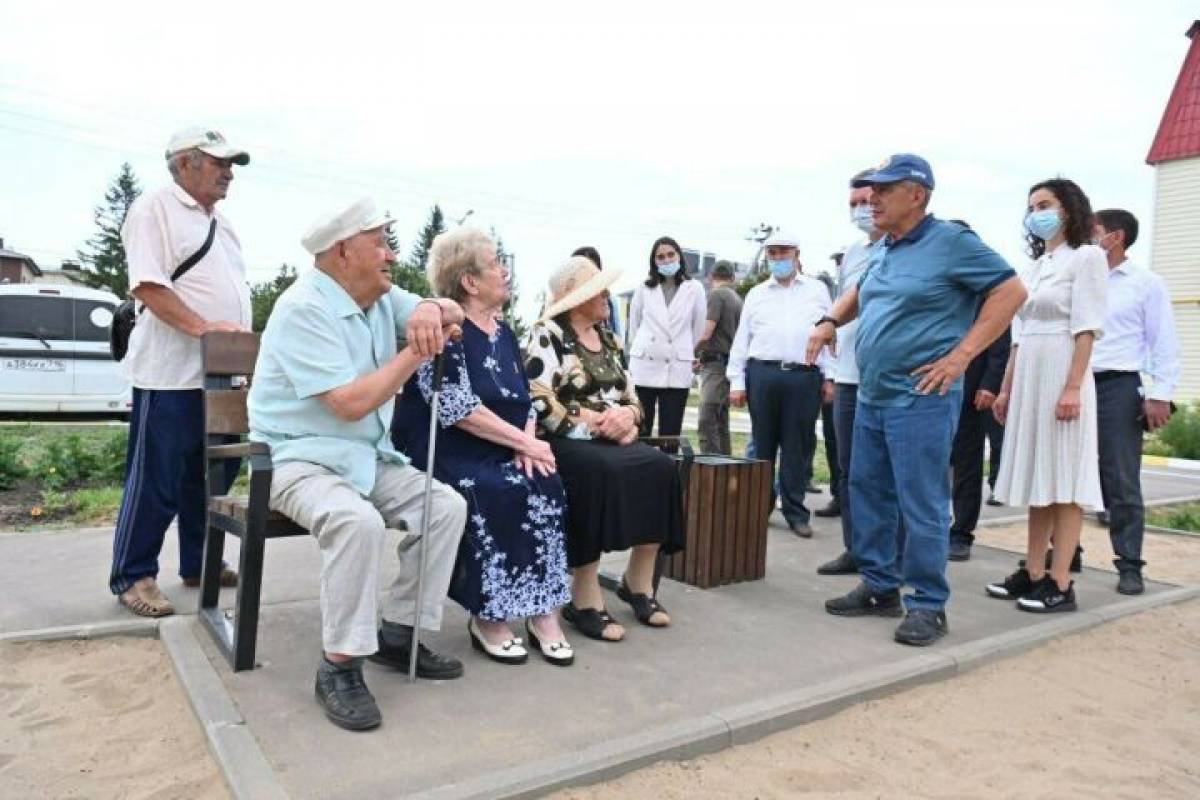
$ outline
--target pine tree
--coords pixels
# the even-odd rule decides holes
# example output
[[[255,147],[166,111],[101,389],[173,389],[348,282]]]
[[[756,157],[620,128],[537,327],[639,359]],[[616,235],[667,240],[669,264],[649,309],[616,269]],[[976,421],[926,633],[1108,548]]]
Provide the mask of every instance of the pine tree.
[[[394,226],[390,226],[385,229],[385,234],[386,242],[393,253],[399,258],[401,244],[399,239],[394,230]],[[391,217],[390,212],[385,211],[385,216]]]
[[[256,284],[251,287],[252,318],[252,329],[256,332],[261,332],[264,328],[276,302],[281,294],[297,279],[296,269],[284,262],[275,277],[268,281]]]
[[[515,260],[512,254],[507,252],[502,239],[493,226],[490,230],[491,238],[495,241],[498,260],[505,264],[509,271],[510,293],[502,309],[505,322],[513,331],[519,341],[523,341],[528,330],[525,321],[516,314],[516,305],[518,301],[518,285],[515,272]]]
[[[118,175],[110,184],[105,194],[104,204],[94,208],[94,220],[98,229],[97,233],[87,241],[87,249],[77,251],[79,259],[84,266],[83,275],[89,286],[108,290],[119,297],[125,297],[129,291],[127,258],[121,238],[121,230],[130,207],[142,191],[130,164],[126,162],[122,164]]]
[[[420,232],[407,262],[407,266],[423,273],[426,268],[428,259],[434,239],[446,230],[443,213],[439,205],[435,204],[431,209],[429,218]]]

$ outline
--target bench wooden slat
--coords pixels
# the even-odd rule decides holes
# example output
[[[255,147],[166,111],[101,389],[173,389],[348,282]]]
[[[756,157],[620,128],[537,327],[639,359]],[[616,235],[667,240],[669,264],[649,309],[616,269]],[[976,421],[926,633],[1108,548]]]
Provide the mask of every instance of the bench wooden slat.
[[[207,389],[205,393],[206,430],[208,434],[243,434],[248,432],[248,416],[246,404],[248,391],[240,389]]]
[[[202,341],[204,371],[206,375],[236,376],[252,374],[257,356],[259,345],[259,338],[257,334],[245,332],[215,332],[205,334]]]

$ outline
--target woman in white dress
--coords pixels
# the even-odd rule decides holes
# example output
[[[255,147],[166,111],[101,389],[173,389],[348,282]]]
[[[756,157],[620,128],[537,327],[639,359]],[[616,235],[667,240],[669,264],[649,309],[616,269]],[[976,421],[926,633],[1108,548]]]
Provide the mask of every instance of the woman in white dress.
[[[1080,539],[1083,507],[1103,508],[1098,467],[1096,393],[1089,364],[1095,340],[1101,336],[1106,307],[1107,263],[1102,249],[1090,244],[1093,226],[1091,205],[1081,189],[1069,179],[1052,179],[1031,187],[1025,224],[1030,253],[1036,260],[1022,273],[1029,297],[1019,312],[1005,377],[993,410],[999,422],[1007,424],[995,494],[1007,506],[1029,506],[1027,555],[1023,566],[1005,580],[986,586],[990,596],[1017,600],[1018,609],[1040,613],[1076,610],[1076,598],[1068,570]],[[1052,562],[1047,575],[1044,562],[1052,537],[1054,544]]]
[[[702,334],[706,320],[706,296],[700,282],[687,275],[680,246],[673,238],[664,236],[655,241],[650,254],[648,278],[636,289],[631,301],[628,328],[630,362],[629,371],[644,412],[640,431],[642,436],[651,435],[657,411],[659,436],[676,436],[680,434],[689,390],[692,385],[696,343]]]

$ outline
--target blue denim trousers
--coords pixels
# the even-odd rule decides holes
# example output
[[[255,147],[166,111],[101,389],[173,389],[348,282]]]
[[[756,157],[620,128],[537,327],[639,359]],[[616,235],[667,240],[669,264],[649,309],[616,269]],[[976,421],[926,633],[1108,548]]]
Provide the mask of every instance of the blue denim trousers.
[[[945,395],[916,396],[909,407],[883,407],[859,401],[856,409],[849,481],[849,497],[853,517],[852,552],[864,581],[873,592],[886,592],[908,585],[914,592],[904,598],[907,609],[942,610],[950,594],[946,575],[950,498],[949,459],[962,401],[962,390],[954,390]]]

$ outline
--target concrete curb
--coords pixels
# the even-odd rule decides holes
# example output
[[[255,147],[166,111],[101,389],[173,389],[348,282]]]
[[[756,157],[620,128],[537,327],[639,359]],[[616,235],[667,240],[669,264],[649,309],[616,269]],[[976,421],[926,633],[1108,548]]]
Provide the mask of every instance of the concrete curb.
[[[1180,458],[1148,455],[1143,455],[1142,460],[1142,466],[1163,467],[1189,471],[1200,471],[1200,461]]]
[[[164,621],[159,629],[160,636],[169,655],[177,676],[203,729],[211,751],[233,796],[239,800],[287,800],[288,795],[254,737],[194,634],[195,618],[175,617]]]
[[[0,633],[0,642],[22,642],[68,640],[85,640],[116,636],[140,636],[157,637],[160,620],[140,618],[127,620],[43,628]]]

